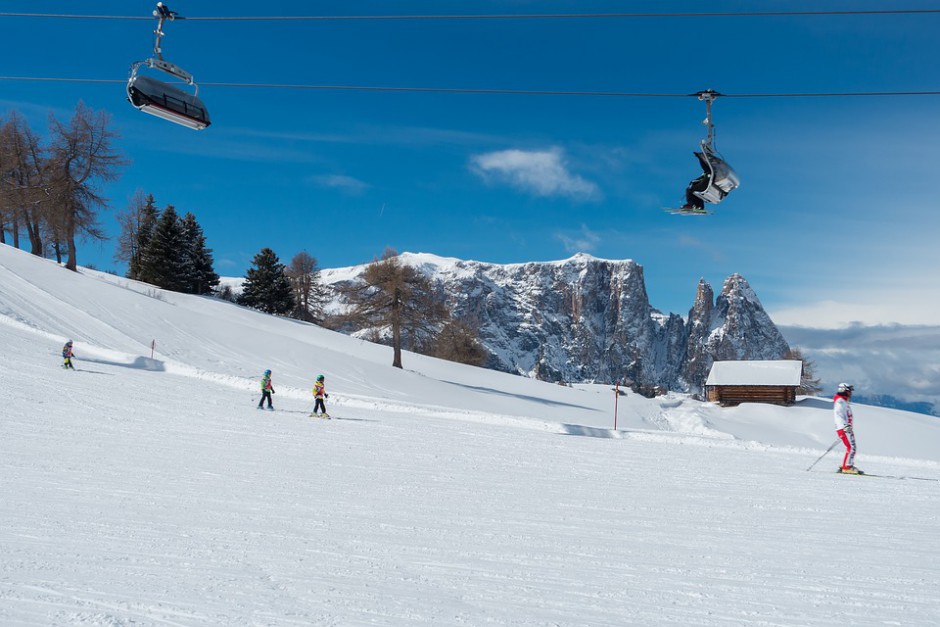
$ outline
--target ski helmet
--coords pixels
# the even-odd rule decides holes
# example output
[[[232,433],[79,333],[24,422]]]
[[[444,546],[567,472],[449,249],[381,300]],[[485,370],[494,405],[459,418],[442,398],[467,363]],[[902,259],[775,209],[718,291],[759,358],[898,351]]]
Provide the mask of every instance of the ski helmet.
[[[72,345],[73,343],[73,342],[70,338],[68,341],[67,339],[66,345]]]
[[[319,374],[316,379],[318,381],[324,381],[325,377],[323,376],[325,375]]]
[[[840,383],[838,386],[838,393],[852,393],[855,387],[846,383]]]
[[[266,369],[264,373],[266,375],[271,375],[272,371],[270,369]]]

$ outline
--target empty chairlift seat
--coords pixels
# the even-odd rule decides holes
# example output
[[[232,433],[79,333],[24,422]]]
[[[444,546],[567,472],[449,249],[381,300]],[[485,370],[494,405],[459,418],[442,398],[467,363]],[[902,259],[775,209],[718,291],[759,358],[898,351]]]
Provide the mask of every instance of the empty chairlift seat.
[[[197,96],[173,85],[145,75],[134,74],[128,82],[127,89],[128,97],[133,106],[144,112],[196,130],[202,130],[210,125],[209,115],[205,106]]]

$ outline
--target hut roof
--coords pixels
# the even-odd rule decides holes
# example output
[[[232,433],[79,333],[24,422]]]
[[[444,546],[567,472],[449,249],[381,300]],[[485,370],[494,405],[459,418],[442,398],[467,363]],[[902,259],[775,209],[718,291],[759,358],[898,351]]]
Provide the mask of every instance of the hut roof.
[[[766,360],[762,361],[714,361],[705,386],[726,385],[755,386],[799,386],[801,382],[802,368],[802,362],[798,360]]]

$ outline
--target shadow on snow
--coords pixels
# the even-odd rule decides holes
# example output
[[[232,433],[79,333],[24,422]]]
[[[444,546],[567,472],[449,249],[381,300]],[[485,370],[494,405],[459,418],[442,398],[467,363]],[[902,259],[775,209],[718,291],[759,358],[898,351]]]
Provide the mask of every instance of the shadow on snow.
[[[81,363],[93,363],[111,366],[156,372],[162,372],[166,370],[163,361],[142,356],[138,356],[133,362],[129,363],[110,361],[101,359],[85,358],[78,360]]]
[[[565,407],[596,412],[600,410],[582,405],[548,400],[543,398],[507,392],[484,386],[476,386],[450,381],[441,380],[442,382],[461,387],[470,390],[482,392],[488,394],[498,395],[528,401],[536,402],[541,404],[561,407]]]
[[[607,439],[620,439],[619,431],[615,431],[611,429],[597,428],[571,424],[562,424],[564,430],[563,435],[587,437]]]

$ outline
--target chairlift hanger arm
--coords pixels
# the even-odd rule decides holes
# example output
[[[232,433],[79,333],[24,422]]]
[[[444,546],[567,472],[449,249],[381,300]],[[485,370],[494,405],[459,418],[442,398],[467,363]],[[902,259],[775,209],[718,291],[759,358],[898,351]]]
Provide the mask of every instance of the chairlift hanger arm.
[[[709,148],[714,152],[714,140],[715,136],[714,125],[712,121],[712,104],[718,97],[724,95],[711,89],[706,89],[695,94],[699,100],[706,102],[706,117],[703,123],[707,128],[708,132],[706,141]]]
[[[211,123],[205,105],[198,99],[198,86],[189,72],[163,58],[161,45],[162,39],[165,35],[163,28],[166,20],[182,19],[177,13],[172,11],[161,2],[158,2],[152,16],[157,19],[154,43],[153,57],[134,63],[131,67],[131,73],[126,87],[128,99],[133,106],[143,112],[197,130],[205,129]],[[141,66],[167,73],[196,88],[194,93],[189,93],[173,84],[167,83],[146,75],[138,75]]]
[[[171,10],[162,2],[158,2],[153,12],[153,16],[158,19],[158,23],[154,33],[155,37],[154,46],[154,53],[157,58],[162,60],[162,54],[161,41],[165,34],[163,30],[164,21],[168,20],[185,19],[176,12]]]
[[[195,85],[193,76],[181,67],[163,59],[161,43],[165,34],[163,30],[164,22],[168,20],[185,19],[176,12],[171,10],[162,2],[158,2],[153,12],[153,16],[158,20],[157,26],[154,32],[155,37],[153,50],[154,56],[144,61],[138,62],[132,66],[132,76],[136,75],[137,69],[142,65],[167,73],[180,79],[190,85]]]

